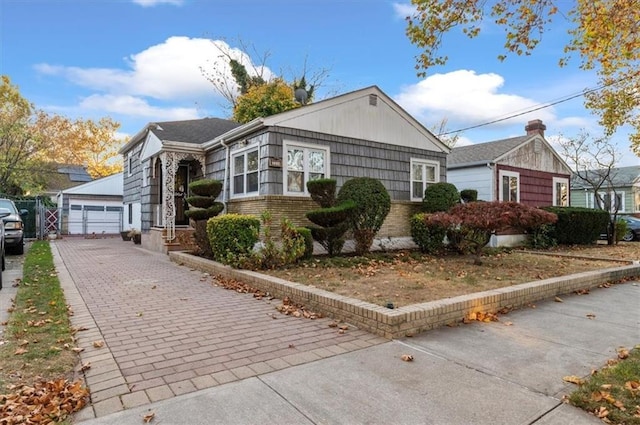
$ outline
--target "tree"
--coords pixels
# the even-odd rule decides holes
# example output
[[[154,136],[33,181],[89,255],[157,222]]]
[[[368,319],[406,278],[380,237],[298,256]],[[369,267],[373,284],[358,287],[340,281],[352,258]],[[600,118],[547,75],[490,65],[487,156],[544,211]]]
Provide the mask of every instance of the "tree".
[[[246,123],[258,117],[265,117],[299,107],[302,105],[295,100],[293,88],[281,79],[276,79],[265,84],[260,85],[250,86],[246,94],[239,97],[233,111],[233,120],[242,123]]]
[[[574,138],[560,139],[560,154],[572,168],[576,179],[585,185],[588,189],[593,191],[595,202],[599,208],[610,213],[610,221],[607,227],[607,239],[609,246],[616,242],[616,230],[617,214],[621,205],[618,201],[618,194],[614,182],[617,175],[616,166],[618,154],[614,146],[607,137],[592,137],[587,132],[583,132]]]
[[[565,66],[573,54],[581,58],[580,68],[584,70],[595,70],[599,79],[599,90],[586,92],[585,106],[598,115],[606,136],[610,136],[622,125],[629,124],[635,131],[630,137],[633,150],[640,155],[640,71],[638,66],[640,62],[640,0],[578,0],[570,3],[559,0],[491,0],[411,0],[416,9],[412,16],[407,17],[408,25],[406,31],[409,40],[423,51],[416,58],[416,67],[419,76],[424,76],[429,68],[447,63],[448,56],[440,54],[439,50],[443,44],[443,35],[459,27],[464,34],[473,39],[479,35],[486,16],[490,16],[497,25],[505,28],[506,34],[504,47],[507,53],[530,55],[540,42],[546,28],[556,19],[567,18],[572,26],[568,31],[570,38],[564,50],[564,56],[559,58],[559,66]],[[507,56],[501,53],[497,59],[504,60]]]
[[[33,155],[43,150],[45,145],[41,136],[41,129],[46,121],[46,117],[43,113],[35,111],[33,106],[29,101],[22,97],[17,87],[11,84],[9,77],[2,75],[0,89],[0,193],[15,195],[20,195],[42,185],[42,176],[37,171],[42,169],[42,163]]]
[[[239,48],[231,48],[225,41],[215,40],[214,45],[219,52],[218,59],[210,70],[201,66],[202,75],[212,83],[216,92],[220,94],[227,102],[226,107],[231,110],[233,118],[238,121],[244,123],[258,117],[263,117],[288,110],[302,105],[295,100],[295,90],[300,89],[306,90],[306,103],[313,100],[316,90],[328,77],[330,71],[326,68],[321,68],[317,70],[309,70],[306,57],[301,71],[289,73],[295,76],[289,79],[284,76],[282,72],[278,75],[274,74],[267,65],[267,61],[270,56],[269,52],[259,53],[255,47],[242,40],[238,40]]]
[[[118,149],[125,141],[116,137],[116,133],[121,125],[109,118],[102,118],[98,121],[78,119],[72,120],[62,116],[54,115],[47,118],[47,123],[43,128],[42,136],[46,144],[46,148],[41,153],[42,159],[58,163],[67,164],[83,165],[87,168],[87,172],[94,178],[104,177],[122,171],[123,167]]]

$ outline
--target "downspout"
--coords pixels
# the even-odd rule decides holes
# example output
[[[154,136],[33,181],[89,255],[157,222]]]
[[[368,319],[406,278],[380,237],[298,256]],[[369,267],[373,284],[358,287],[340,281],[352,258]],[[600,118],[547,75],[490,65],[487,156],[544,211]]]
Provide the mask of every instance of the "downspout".
[[[229,178],[230,150],[229,145],[225,143],[225,139],[221,139],[221,144],[225,149],[225,161],[224,176],[222,189],[223,195],[223,200],[222,200],[224,207],[223,211],[225,214],[228,213],[227,188],[227,183]]]

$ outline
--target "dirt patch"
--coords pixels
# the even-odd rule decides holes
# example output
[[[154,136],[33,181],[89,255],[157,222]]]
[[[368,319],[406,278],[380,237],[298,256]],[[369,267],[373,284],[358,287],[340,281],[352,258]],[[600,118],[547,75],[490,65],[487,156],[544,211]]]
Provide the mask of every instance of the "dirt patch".
[[[518,250],[496,251],[484,256],[482,265],[473,265],[473,258],[451,254],[437,257],[413,252],[377,253],[362,257],[314,258],[294,267],[264,273],[383,306],[392,303],[396,307],[437,300],[549,278],[581,272],[620,266],[625,264],[615,260],[640,260],[640,243],[622,243],[616,246],[599,244],[586,247],[565,247],[544,251],[555,255],[539,255]],[[578,255],[583,258],[577,258],[565,255]]]

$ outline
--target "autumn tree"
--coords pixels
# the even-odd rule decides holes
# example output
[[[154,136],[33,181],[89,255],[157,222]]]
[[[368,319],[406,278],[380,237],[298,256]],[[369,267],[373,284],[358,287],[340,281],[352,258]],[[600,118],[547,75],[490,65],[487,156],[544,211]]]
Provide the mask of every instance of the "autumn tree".
[[[598,116],[607,136],[611,136],[621,126],[628,124],[634,129],[631,139],[632,147],[636,154],[640,153],[640,0],[577,0],[571,3],[559,0],[411,0],[416,9],[412,15],[407,17],[407,37],[422,51],[416,57],[416,67],[419,76],[424,76],[429,68],[447,63],[448,56],[439,51],[444,46],[443,37],[456,28],[470,38],[478,37],[488,17],[497,25],[505,29],[504,52],[497,57],[503,61],[509,53],[529,56],[541,41],[545,31],[555,20],[564,19],[570,21],[569,40],[565,47],[563,56],[558,58],[560,66],[565,66],[574,54],[580,58],[580,68],[586,71],[594,70],[599,78],[598,90],[585,91],[585,105]]]
[[[607,137],[593,137],[585,131],[573,138],[561,138],[559,142],[559,153],[572,168],[575,181],[594,193],[594,201],[598,208],[610,212],[610,221],[607,227],[607,240],[609,245],[615,244],[616,238],[616,229],[617,215],[621,205],[615,182],[618,172],[616,166],[619,155],[615,147]]]
[[[317,89],[328,78],[329,70],[325,68],[310,70],[305,58],[301,71],[289,73],[296,76],[286,79],[283,72],[276,76],[267,65],[267,60],[271,56],[269,52],[261,53],[252,45],[241,40],[237,41],[240,47],[236,49],[231,47],[220,39],[213,42],[219,53],[218,57],[211,68],[201,67],[201,73],[214,87],[215,91],[223,97],[227,103],[226,107],[231,110],[232,118],[238,122],[245,123],[259,117],[264,117],[278,113],[301,106],[300,102],[296,101],[295,90],[304,89],[307,103],[312,101]]]
[[[42,175],[38,171],[42,169],[42,163],[33,155],[44,150],[45,144],[41,136],[41,130],[46,120],[46,115],[40,112],[36,112],[33,105],[20,94],[18,87],[12,85],[9,77],[2,75],[0,89],[0,194],[19,195],[43,185]]]
[[[121,125],[109,118],[102,118],[97,121],[80,119],[72,120],[61,116],[55,115],[48,118],[48,123],[43,129],[43,136],[47,147],[41,154],[50,161],[66,164],[84,165],[90,175],[94,178],[104,177],[122,171],[123,167],[121,157],[118,153],[118,149],[126,142],[115,134]]]

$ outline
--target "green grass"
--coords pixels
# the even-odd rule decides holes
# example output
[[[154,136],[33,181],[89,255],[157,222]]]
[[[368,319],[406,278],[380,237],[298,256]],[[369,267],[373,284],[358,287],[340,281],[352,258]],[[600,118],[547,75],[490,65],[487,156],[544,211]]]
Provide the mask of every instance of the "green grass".
[[[31,246],[25,257],[23,269],[23,278],[18,288],[14,307],[5,332],[6,343],[0,346],[0,390],[5,390],[12,385],[28,384],[37,379],[46,380],[70,376],[77,361],[77,355],[70,349],[74,346],[72,333],[70,328],[67,307],[54,266],[50,247],[48,241],[36,241]]]
[[[588,381],[583,384],[569,396],[569,400],[572,404],[596,415],[600,412],[612,424],[623,425],[640,425],[640,390],[637,386],[640,381],[640,344],[629,352],[629,357],[623,360],[610,362],[611,364],[598,371],[590,377]]]

